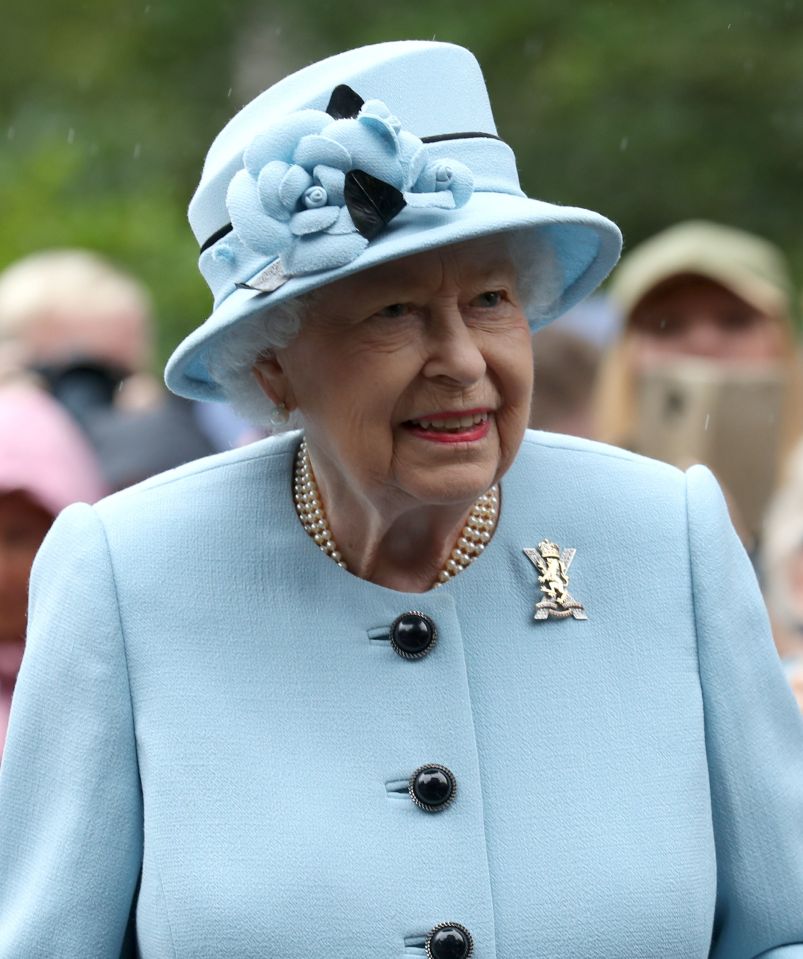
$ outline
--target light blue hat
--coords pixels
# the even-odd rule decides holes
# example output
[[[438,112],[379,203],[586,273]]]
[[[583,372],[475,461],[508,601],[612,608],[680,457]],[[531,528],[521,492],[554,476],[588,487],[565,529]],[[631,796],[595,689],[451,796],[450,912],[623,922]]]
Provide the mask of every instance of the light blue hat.
[[[208,366],[218,343],[238,320],[341,278],[396,258],[494,233],[535,229],[552,245],[561,279],[559,294],[538,322],[555,318],[596,288],[618,259],[622,239],[616,225],[597,213],[527,198],[520,189],[513,150],[498,138],[481,69],[470,51],[444,42],[400,41],[359,48],[315,63],[283,79],[247,105],[224,128],[210,148],[199,185],[189,207],[190,224],[201,247],[200,268],[214,295],[213,314],[180,344],[167,364],[166,383],[175,393],[195,399],[225,399]]]

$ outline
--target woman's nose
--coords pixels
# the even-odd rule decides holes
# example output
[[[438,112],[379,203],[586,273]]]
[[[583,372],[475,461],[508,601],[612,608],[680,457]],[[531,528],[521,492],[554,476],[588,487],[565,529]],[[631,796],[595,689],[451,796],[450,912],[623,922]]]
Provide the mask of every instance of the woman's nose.
[[[475,334],[465,321],[457,305],[443,306],[432,312],[427,325],[427,357],[423,370],[425,375],[432,378],[441,377],[446,378],[462,386],[469,386],[480,380],[486,371],[486,361]]]

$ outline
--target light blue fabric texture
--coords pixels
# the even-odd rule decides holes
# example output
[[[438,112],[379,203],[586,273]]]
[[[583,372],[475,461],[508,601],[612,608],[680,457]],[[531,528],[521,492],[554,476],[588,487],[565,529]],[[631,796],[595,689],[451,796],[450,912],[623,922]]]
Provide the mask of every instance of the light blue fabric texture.
[[[30,629],[0,780],[0,959],[112,959],[137,949],[144,959],[423,959],[425,934],[438,922],[461,922],[475,937],[475,959],[754,959],[803,957],[803,725],[772,646],[752,570],[731,529],[720,493],[706,469],[679,471],[620,451],[574,439],[530,433],[504,481],[499,529],[483,556],[444,588],[409,596],[362,581],[335,566],[303,532],[290,499],[295,433],[183,467],[92,506],[72,506],[58,520],[35,564]],[[589,618],[534,621],[538,574],[521,550],[547,538],[576,551],[569,588]],[[455,804],[437,815],[425,813],[392,786],[432,761],[450,767],[459,783]],[[396,656],[386,638],[390,622],[407,610],[422,610],[436,621],[440,639],[431,654],[415,663]]]

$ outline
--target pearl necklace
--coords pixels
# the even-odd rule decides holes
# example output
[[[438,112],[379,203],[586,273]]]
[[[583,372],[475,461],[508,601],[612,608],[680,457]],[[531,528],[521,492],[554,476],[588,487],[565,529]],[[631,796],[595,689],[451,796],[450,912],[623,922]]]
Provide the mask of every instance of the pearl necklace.
[[[310,459],[306,441],[302,439],[294,470],[294,500],[297,513],[303,528],[319,547],[326,554],[343,569],[348,568],[337,546],[326,516]],[[490,490],[480,496],[473,505],[461,533],[449,558],[430,588],[438,587],[465,569],[483,550],[491,538],[497,522],[498,510],[498,486],[494,485]]]

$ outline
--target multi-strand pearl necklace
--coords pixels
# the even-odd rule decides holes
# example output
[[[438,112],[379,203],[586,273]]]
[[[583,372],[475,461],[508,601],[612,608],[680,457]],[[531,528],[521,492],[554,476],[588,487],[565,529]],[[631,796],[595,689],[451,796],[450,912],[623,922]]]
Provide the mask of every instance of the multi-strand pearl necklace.
[[[306,442],[302,440],[296,461],[294,475],[294,500],[297,513],[306,532],[327,555],[345,570],[347,566],[338,548],[328,522],[312,467]],[[480,496],[473,505],[459,537],[445,565],[439,572],[431,588],[441,585],[462,571],[482,552],[492,536],[497,521],[499,500],[497,485]]]

